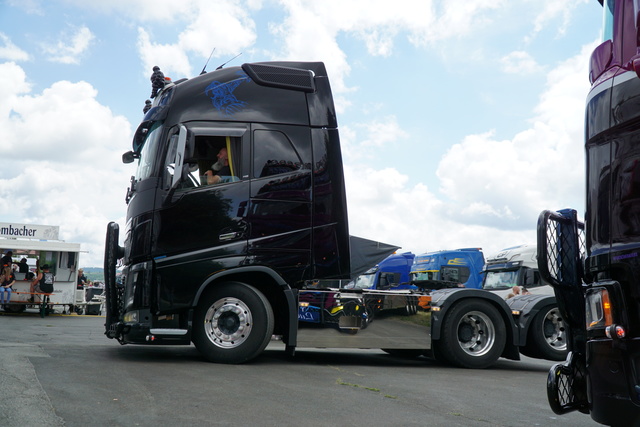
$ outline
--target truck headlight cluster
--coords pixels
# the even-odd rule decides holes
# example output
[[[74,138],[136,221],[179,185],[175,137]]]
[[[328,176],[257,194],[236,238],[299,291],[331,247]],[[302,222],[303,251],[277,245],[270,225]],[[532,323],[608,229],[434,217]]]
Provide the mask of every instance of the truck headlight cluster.
[[[595,288],[587,291],[585,298],[586,330],[607,329],[613,324],[612,307],[608,290],[604,288]]]
[[[124,318],[125,319],[123,319],[125,323],[137,323],[139,319],[139,312],[137,311],[132,311],[125,313]]]

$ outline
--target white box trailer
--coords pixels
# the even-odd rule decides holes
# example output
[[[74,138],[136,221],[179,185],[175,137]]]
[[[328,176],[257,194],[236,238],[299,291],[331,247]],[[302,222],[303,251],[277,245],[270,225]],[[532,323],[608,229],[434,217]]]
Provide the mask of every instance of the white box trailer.
[[[29,266],[29,274],[15,270],[16,281],[13,287],[10,303],[4,308],[8,311],[23,311],[28,303],[31,281],[27,279],[30,273],[37,274],[36,265],[49,265],[51,272],[55,275],[54,291],[50,298],[49,307],[56,306],[64,306],[65,310],[76,305],[77,272],[80,252],[80,244],[57,240],[57,226],[38,226],[0,223],[0,251],[4,254],[11,250],[13,263],[18,263],[25,257]],[[22,237],[25,233],[18,235],[21,237],[7,237],[5,230],[35,230],[26,238]],[[42,233],[38,233],[38,227],[45,227],[47,240],[43,239]]]

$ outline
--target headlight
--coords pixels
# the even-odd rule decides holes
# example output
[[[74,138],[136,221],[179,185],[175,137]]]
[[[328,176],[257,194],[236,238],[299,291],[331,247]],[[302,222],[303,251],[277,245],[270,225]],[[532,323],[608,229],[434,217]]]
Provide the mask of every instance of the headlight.
[[[588,330],[603,329],[613,324],[612,308],[609,296],[609,292],[604,288],[595,288],[587,291],[585,299],[586,329]]]
[[[137,323],[139,318],[139,312],[137,311],[131,311],[124,314],[124,322],[127,323]]]

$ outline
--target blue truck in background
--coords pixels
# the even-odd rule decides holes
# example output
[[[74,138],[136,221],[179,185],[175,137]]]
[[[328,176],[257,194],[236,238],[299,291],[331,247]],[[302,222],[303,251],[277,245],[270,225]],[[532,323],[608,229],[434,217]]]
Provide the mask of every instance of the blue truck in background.
[[[405,307],[408,314],[427,308],[426,302],[411,296],[427,290],[455,291],[447,288],[467,288],[483,293],[487,290],[503,299],[509,308],[513,323],[518,325],[520,344],[519,352],[530,357],[559,361],[565,359],[567,352],[565,324],[559,313],[555,297],[548,292],[549,286],[541,280],[536,265],[536,246],[522,245],[502,250],[486,259],[481,248],[465,248],[429,252],[418,255],[408,252],[391,255],[346,285],[344,289],[371,291],[399,291],[413,299],[413,304],[405,305],[405,300],[392,297],[381,299],[373,299],[372,313]],[[507,292],[513,292],[515,285],[527,290],[526,294],[507,296]],[[302,321],[311,322],[320,320],[305,317]],[[312,310],[304,308],[305,316]]]
[[[415,256],[411,251],[399,254],[395,253],[389,256],[375,266],[358,276],[356,279],[344,287],[347,289],[378,289],[383,290],[392,289],[417,289],[410,284],[410,274]]]
[[[449,288],[457,286],[478,289],[482,288],[482,273],[485,260],[481,248],[461,248],[463,249],[437,251],[416,255],[410,252],[392,254],[345,286],[346,289],[377,289],[381,290],[396,289],[417,289],[421,287],[431,288],[433,286],[440,288],[445,282]]]
[[[454,250],[444,250],[426,253],[416,256],[410,273],[412,282],[431,280],[454,282],[467,288],[471,288],[478,289],[482,288],[482,273],[485,262],[483,251],[479,248],[463,248]]]

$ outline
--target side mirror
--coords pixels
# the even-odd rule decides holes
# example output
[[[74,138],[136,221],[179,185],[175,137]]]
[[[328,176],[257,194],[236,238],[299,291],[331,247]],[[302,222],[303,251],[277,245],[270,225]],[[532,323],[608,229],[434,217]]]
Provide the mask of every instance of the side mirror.
[[[611,40],[607,40],[600,45],[591,53],[589,75],[590,83],[595,82],[609,66],[611,64],[613,52],[613,45]]]
[[[391,286],[390,277],[392,277],[394,273],[379,273],[377,289],[389,289]]]
[[[534,271],[528,268],[525,270],[524,279],[524,286],[527,287],[532,287],[534,284]]]
[[[172,188],[176,188],[180,182],[183,176],[184,172],[185,159],[184,157],[186,144],[187,134],[187,130],[185,126],[181,125],[178,137],[176,153],[175,160],[175,169],[172,184]]]
[[[133,162],[138,156],[134,153],[132,151],[128,151],[122,155],[122,161],[124,164],[128,164]]]
[[[171,203],[174,194],[182,181],[183,177],[189,175],[188,164],[185,164],[185,150],[187,135],[187,130],[184,125],[180,125],[174,162],[174,172],[172,177],[171,186],[167,194],[165,201],[167,203]]]

